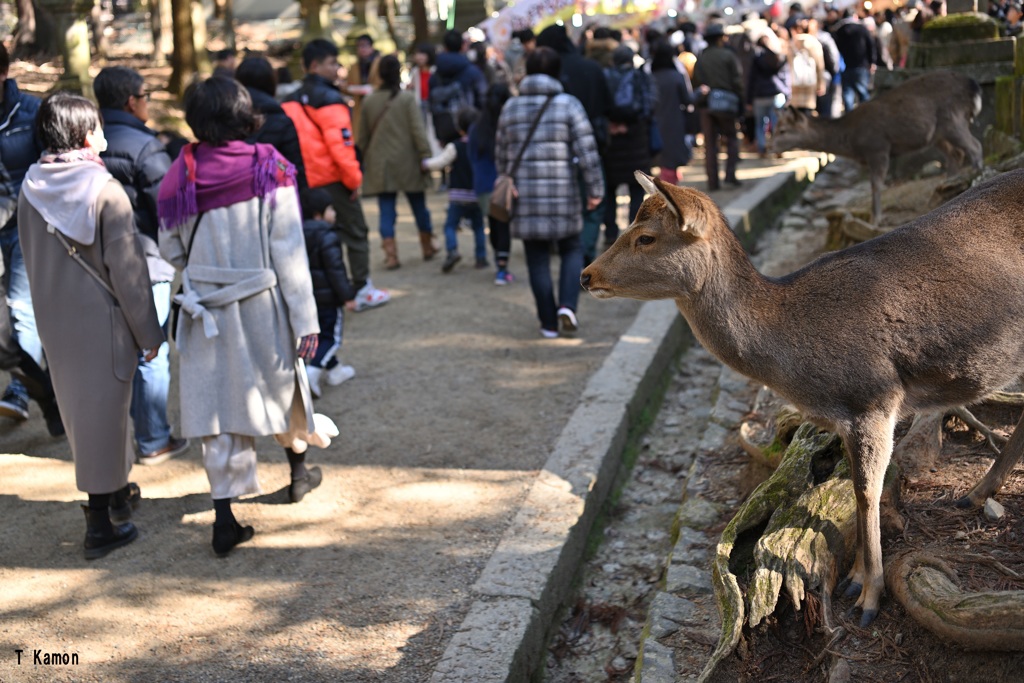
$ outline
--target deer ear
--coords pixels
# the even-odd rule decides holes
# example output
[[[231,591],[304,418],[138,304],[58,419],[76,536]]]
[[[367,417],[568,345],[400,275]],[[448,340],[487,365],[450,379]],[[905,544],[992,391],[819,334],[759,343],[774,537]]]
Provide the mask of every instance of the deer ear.
[[[658,194],[664,198],[666,205],[679,222],[681,230],[695,237],[701,237],[705,234],[707,226],[706,216],[698,202],[694,202],[692,194],[699,194],[692,191],[680,188],[648,175],[640,171],[636,171],[635,175],[637,179],[649,194]]]
[[[677,220],[681,220],[681,215],[679,209],[672,200],[668,193],[664,192],[662,188],[658,186],[659,181],[638,169],[635,173],[635,177],[639,183],[649,195],[660,195],[665,201],[667,206],[675,216]]]

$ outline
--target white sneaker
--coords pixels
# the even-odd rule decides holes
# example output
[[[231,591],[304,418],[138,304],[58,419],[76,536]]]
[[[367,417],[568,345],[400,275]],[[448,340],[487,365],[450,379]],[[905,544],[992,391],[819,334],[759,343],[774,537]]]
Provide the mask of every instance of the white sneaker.
[[[327,371],[326,378],[327,385],[336,386],[341,384],[355,376],[355,371],[350,365],[344,365],[340,363],[333,368]]]
[[[306,372],[312,396],[315,398],[320,398],[322,393],[320,383],[321,376],[323,375],[323,369],[318,367],[306,366]]]
[[[562,307],[558,309],[557,313],[562,333],[575,333],[578,329],[578,322],[575,313],[570,309],[566,307]]]
[[[387,303],[390,299],[390,293],[386,290],[379,289],[375,288],[370,280],[367,280],[366,284],[358,291],[354,300],[354,309],[356,312],[380,306]]]
[[[542,337],[548,339],[553,339],[558,338],[559,334],[557,331],[552,330],[548,330],[544,328],[540,328],[540,332]]]

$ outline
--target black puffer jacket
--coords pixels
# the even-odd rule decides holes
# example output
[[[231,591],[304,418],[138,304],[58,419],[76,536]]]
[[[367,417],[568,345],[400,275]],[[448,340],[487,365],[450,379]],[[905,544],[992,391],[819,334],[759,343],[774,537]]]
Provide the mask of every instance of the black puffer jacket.
[[[343,256],[340,238],[331,225],[321,220],[305,220],[303,227],[316,304],[318,308],[333,307],[340,307],[355,298],[355,291],[349,279]]]
[[[158,229],[157,198],[160,184],[170,167],[171,160],[164,147],[154,132],[135,116],[126,111],[102,109],[101,113],[108,146],[106,151],[100,155],[112,176],[121,183],[132,205],[136,227],[142,235],[141,240],[152,282],[170,282],[174,276],[174,268],[160,258],[158,246]]]
[[[103,126],[108,145],[107,150],[100,155],[109,172],[123,185],[133,208],[137,227],[141,233],[156,240],[158,235],[157,198],[160,184],[171,165],[171,160],[163,145],[153,132],[141,121],[129,112],[107,109],[102,109]]]
[[[271,144],[290,162],[295,166],[297,183],[300,191],[307,188],[306,176],[297,132],[294,124],[277,101],[265,92],[252,88],[247,88],[253,102],[254,109],[265,116],[264,124],[257,133],[247,141],[253,144],[258,143]]]

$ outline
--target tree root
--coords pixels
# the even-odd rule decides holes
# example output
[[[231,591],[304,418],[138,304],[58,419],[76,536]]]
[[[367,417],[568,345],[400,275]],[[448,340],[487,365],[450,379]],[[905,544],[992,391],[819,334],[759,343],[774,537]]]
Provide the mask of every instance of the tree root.
[[[943,639],[971,650],[1004,651],[1024,651],[1024,591],[1008,591],[977,593],[962,593],[955,583],[957,576],[945,562],[927,553],[912,551],[891,559],[887,564],[885,575],[887,588],[915,620]]]
[[[799,426],[776,471],[752,493],[723,531],[713,564],[713,583],[722,623],[719,641],[699,680],[708,680],[720,662],[733,652],[741,639],[744,622],[754,627],[776,609],[783,585],[798,610],[810,591],[820,590],[826,626],[829,630],[830,596],[840,572],[853,557],[856,541],[856,501],[839,437],[805,422]],[[898,469],[892,464],[886,474],[883,497],[884,525],[892,526],[893,503],[899,492]],[[753,547],[752,556],[738,557],[734,552],[742,535],[765,525]],[[745,598],[736,574],[752,576]]]
[[[744,598],[736,576],[730,568],[733,550],[740,535],[765,523],[777,511],[814,485],[814,457],[829,449],[835,449],[839,438],[832,434],[820,432],[816,426],[806,423],[799,428],[775,472],[752,493],[723,531],[712,567],[712,578],[722,623],[722,631],[717,645],[699,680],[706,681],[720,662],[733,652],[741,637],[745,614]]]

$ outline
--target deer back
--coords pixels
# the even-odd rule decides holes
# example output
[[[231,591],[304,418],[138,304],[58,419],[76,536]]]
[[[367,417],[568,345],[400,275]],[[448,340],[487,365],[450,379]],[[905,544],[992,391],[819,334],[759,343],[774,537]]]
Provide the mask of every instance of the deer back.
[[[839,252],[829,254],[782,278],[767,278],[756,271],[710,199],[696,191],[646,179],[654,194],[645,201],[632,225],[615,244],[584,271],[584,281],[598,297],[673,298],[701,343],[728,365],[768,385],[804,409],[833,424],[878,401],[893,401],[907,412],[931,406],[965,404],[1015,379],[1024,367],[1024,170],[1002,175],[921,218],[886,235]]]
[[[881,151],[894,155],[910,152],[934,144],[937,138],[945,138],[951,128],[969,128],[969,123],[980,110],[980,87],[972,79],[950,71],[933,71],[909,79],[899,86],[857,106],[854,110],[837,119],[822,119],[809,116],[789,107],[780,116],[772,141],[773,149],[778,152],[794,149],[806,149],[833,153],[865,163],[870,156]]]

